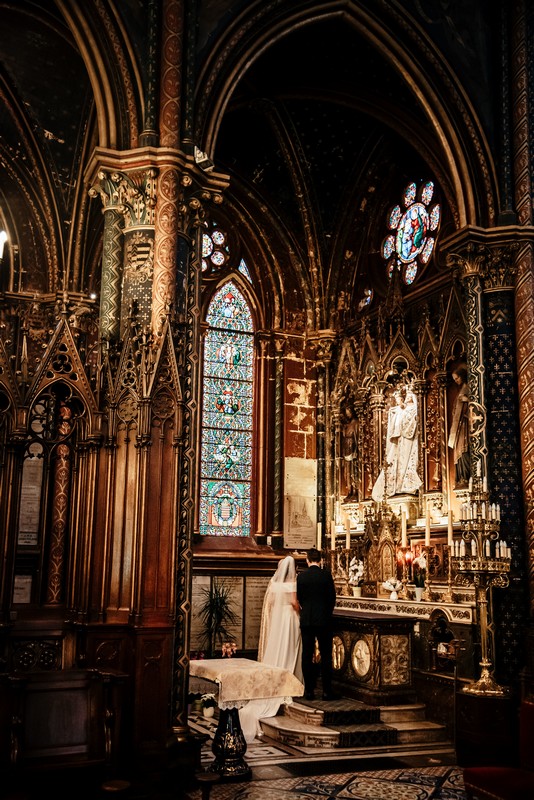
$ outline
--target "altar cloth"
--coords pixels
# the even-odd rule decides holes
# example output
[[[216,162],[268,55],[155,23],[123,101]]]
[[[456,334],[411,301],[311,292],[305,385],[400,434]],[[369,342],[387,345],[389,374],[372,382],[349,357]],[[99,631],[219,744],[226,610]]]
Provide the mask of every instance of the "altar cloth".
[[[215,682],[218,686],[218,704],[220,708],[240,707],[251,700],[260,699],[281,698],[281,702],[290,702],[294,696],[302,696],[304,692],[304,686],[293,673],[283,668],[276,667],[249,659],[232,657],[228,658],[194,660],[190,661],[190,675]]]

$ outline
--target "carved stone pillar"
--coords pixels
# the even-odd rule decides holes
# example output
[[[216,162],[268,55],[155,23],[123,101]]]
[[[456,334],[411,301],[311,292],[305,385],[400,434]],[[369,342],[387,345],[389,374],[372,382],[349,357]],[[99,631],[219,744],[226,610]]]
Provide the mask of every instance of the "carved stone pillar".
[[[152,294],[154,275],[154,221],[156,201],[156,182],[157,170],[150,168],[143,172],[122,176],[122,191],[124,196],[123,211],[125,218],[125,234],[123,280],[120,321],[121,335],[124,335],[130,314],[135,308],[135,317],[143,329],[149,329],[152,315]]]
[[[111,174],[102,170],[98,175],[98,183],[89,189],[89,196],[94,197],[100,196],[104,207],[104,225],[101,288],[100,293],[100,336],[110,342],[119,339],[120,325],[120,306],[122,275],[123,251],[123,240],[122,236],[124,220],[121,211],[121,200],[119,192],[119,176],[115,173]]]
[[[506,243],[504,235],[494,243],[470,242],[449,258],[462,268],[466,288],[468,307],[468,351],[472,463],[482,460],[481,476],[487,476],[490,501],[500,504],[503,521],[501,536],[512,550],[512,572],[519,576],[525,572],[523,533],[521,461],[514,310],[515,253],[519,247],[511,238]],[[493,657],[504,681],[515,682],[521,665],[523,646],[520,621],[524,615],[525,597],[520,582],[511,580],[511,584],[505,595],[498,593],[494,596],[496,653]]]
[[[326,402],[331,392],[330,365],[333,346],[336,339],[335,331],[323,330],[313,336],[311,342],[316,350],[317,378],[317,410],[316,427],[317,449],[317,522],[321,524],[322,538],[323,543],[328,532],[326,528],[327,522],[334,516],[331,449],[326,447],[325,438],[326,432],[332,429],[332,425],[330,417],[331,411],[330,403]],[[327,509],[326,505],[327,501],[329,505]]]

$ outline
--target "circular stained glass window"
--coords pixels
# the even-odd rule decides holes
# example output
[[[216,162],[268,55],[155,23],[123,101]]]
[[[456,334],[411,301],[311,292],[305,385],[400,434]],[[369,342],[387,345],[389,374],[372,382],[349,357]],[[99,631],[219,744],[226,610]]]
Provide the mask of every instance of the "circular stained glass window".
[[[434,196],[435,187],[433,181],[427,181],[418,188],[415,182],[408,184],[404,190],[401,204],[394,206],[388,213],[387,225],[391,232],[382,242],[382,255],[387,264],[388,277],[392,276],[395,268],[399,269],[406,285],[412,284],[417,276],[418,268],[428,263],[434,251],[436,237],[441,219],[441,206],[437,203],[430,205]]]
[[[202,270],[206,273],[211,270],[220,268],[225,264],[229,256],[229,249],[227,243],[227,237],[225,232],[219,228],[215,227],[209,232],[204,232],[202,238]]]

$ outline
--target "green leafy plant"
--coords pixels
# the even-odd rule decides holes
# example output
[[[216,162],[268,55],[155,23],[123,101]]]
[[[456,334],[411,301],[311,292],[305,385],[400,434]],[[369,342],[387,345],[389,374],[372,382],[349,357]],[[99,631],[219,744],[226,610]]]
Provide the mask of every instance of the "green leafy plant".
[[[214,579],[209,589],[202,589],[204,599],[199,609],[199,616],[203,627],[202,634],[202,644],[209,653],[210,657],[214,657],[217,650],[221,651],[223,642],[233,638],[229,628],[236,625],[239,621],[238,616],[234,610],[231,598],[231,586],[223,580]]]

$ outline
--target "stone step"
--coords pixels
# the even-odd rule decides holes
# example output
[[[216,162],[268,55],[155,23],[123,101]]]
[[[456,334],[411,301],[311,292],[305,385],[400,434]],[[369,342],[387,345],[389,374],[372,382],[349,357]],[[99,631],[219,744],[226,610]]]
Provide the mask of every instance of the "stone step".
[[[440,742],[446,740],[446,731],[445,726],[427,720],[416,722],[396,722],[391,725],[397,730],[397,741],[402,744],[424,742]]]
[[[411,720],[425,720],[426,716],[426,707],[424,703],[419,703],[415,704],[400,705],[384,706],[380,706],[380,720],[386,724],[393,724],[398,721],[403,722]]]
[[[289,705],[284,705],[281,712],[286,716],[313,725],[324,725],[328,726],[373,724],[381,722],[379,706],[370,706],[358,701],[343,698],[338,701],[310,701],[300,700]]]
[[[319,726],[294,719],[283,714],[278,716],[260,719],[259,722],[264,734],[274,740],[288,746],[299,746],[315,748],[333,748],[339,746],[340,736],[339,732],[323,726]]]
[[[298,701],[282,707],[277,716],[259,720],[265,736],[288,746],[325,749],[340,748],[374,748],[413,745],[420,747],[429,747],[436,743],[447,744],[445,726],[425,720],[425,704],[379,707],[368,706],[358,701],[343,698],[338,701]]]

